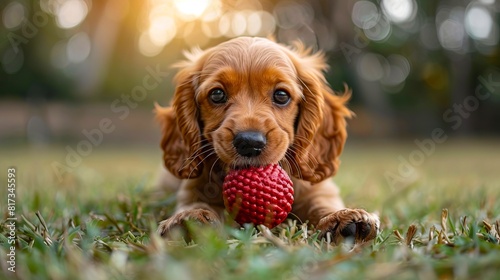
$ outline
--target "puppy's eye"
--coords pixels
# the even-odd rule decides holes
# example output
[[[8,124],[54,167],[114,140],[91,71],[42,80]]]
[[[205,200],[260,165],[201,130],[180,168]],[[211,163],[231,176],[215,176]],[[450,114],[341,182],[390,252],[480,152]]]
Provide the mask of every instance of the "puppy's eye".
[[[213,89],[210,93],[210,98],[213,103],[217,104],[221,104],[226,102],[227,100],[227,96],[225,92],[221,89]]]
[[[287,105],[290,101],[291,100],[290,95],[286,92],[282,90],[276,90],[273,95],[273,102],[278,105],[282,106]]]

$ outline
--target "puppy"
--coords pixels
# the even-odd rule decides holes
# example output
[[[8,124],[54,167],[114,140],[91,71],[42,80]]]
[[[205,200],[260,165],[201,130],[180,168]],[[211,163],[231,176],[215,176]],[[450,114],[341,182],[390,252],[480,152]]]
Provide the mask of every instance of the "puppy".
[[[177,206],[175,214],[159,224],[158,233],[166,237],[173,228],[184,225],[185,220],[194,220],[201,223],[218,224],[222,222],[224,206],[222,195],[222,183],[228,169],[249,166],[262,166],[278,162],[291,177],[294,184],[295,200],[292,213],[302,221],[307,221],[321,231],[322,237],[331,232],[331,242],[338,243],[348,236],[359,243],[376,238],[379,227],[378,217],[361,209],[346,209],[337,189],[331,178],[338,169],[340,156],[346,139],[346,119],[352,115],[345,105],[350,96],[348,89],[343,95],[335,95],[328,85],[323,74],[327,67],[323,53],[313,54],[299,42],[293,49],[263,38],[239,37],[204,51],[197,50],[187,54],[187,60],[178,64],[179,71],[175,78],[176,88],[171,107],[164,108],[157,106],[156,113],[163,130],[161,145],[165,167],[177,192]]]

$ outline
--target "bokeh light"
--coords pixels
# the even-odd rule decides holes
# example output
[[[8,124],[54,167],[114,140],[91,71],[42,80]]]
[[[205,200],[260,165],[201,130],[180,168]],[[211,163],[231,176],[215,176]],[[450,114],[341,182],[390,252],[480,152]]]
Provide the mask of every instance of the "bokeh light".
[[[314,18],[314,11],[308,2],[304,2],[286,1],[278,2],[274,9],[274,16],[276,19],[277,24],[280,28],[287,29],[297,28],[305,25],[310,26]]]
[[[146,21],[138,40],[138,48],[141,54],[148,56],[155,56],[161,53],[165,46],[169,44],[174,38],[181,38],[189,45],[203,45],[207,43],[210,38],[216,38],[223,35],[219,27],[220,24],[219,19],[221,15],[221,5],[219,1],[215,0],[205,0],[201,1],[193,0],[175,0],[171,1],[155,0],[150,0],[146,8]],[[237,28],[242,26],[235,26]]]
[[[365,29],[373,28],[379,20],[381,15],[377,7],[374,3],[366,1],[359,1],[354,4],[352,12],[352,20],[355,25],[360,28]]]
[[[72,36],[69,40],[67,44],[67,57],[70,62],[75,63],[80,63],[86,60],[89,55],[91,51],[91,42],[88,34],[84,32],[80,32]]]
[[[439,30],[439,38],[442,46],[447,49],[452,50],[459,50],[463,47],[464,37],[463,26],[460,22],[451,19],[447,19],[440,25]]]
[[[150,33],[142,33],[139,38],[138,45],[139,50],[143,55],[148,56],[155,56],[159,54],[162,51],[163,47],[158,45],[154,43],[149,34]]]
[[[404,56],[396,54],[392,54],[387,57],[387,63],[388,67],[386,68],[388,71],[384,73],[384,77],[381,81],[382,84],[389,87],[397,87],[403,84],[410,73],[411,67],[409,61]]]
[[[2,13],[2,17],[3,25],[8,29],[14,29],[19,27],[25,17],[25,7],[20,3],[16,1],[15,1],[8,4],[7,5],[4,9]]]
[[[387,39],[390,35],[391,33],[392,27],[389,21],[384,17],[380,17],[378,21],[375,24],[375,25],[369,28],[364,29],[364,33],[368,39],[372,40],[373,41],[383,41]]]
[[[202,21],[205,22],[209,21],[213,21],[219,18],[222,14],[222,4],[217,0],[212,0],[201,16]]]
[[[149,37],[154,44],[160,47],[165,46],[168,42],[172,40],[176,34],[177,27],[175,21],[172,17],[168,16],[158,16],[151,19],[149,28],[148,29],[148,33]]]
[[[357,63],[357,71],[364,80],[371,82],[378,82],[387,88],[400,88],[405,82],[411,71],[410,63],[406,57],[398,54],[390,54],[387,58],[377,53],[368,52],[361,56]]]
[[[384,13],[388,16],[390,20],[396,23],[401,23],[410,21],[414,19],[417,13],[417,3],[413,0],[382,0],[382,5]]]
[[[465,22],[465,26],[467,31],[470,36],[476,39],[486,39],[490,34],[492,29],[493,21],[490,14],[486,8],[479,6],[472,6],[466,13]]]
[[[72,28],[80,24],[86,17],[89,10],[87,5],[85,1],[79,0],[68,0],[61,3],[57,9],[56,16],[56,22],[59,27],[66,29]]]
[[[148,56],[155,56],[161,53],[168,44],[176,38],[181,39],[189,46],[202,46],[208,43],[211,39],[223,37],[230,38],[238,36],[268,36],[274,33],[277,25],[275,18],[276,13],[281,15],[282,20],[296,20],[298,16],[303,16],[302,22],[297,25],[310,23],[313,19],[312,8],[306,13],[298,8],[308,7],[292,1],[286,3],[273,10],[275,16],[268,11],[263,10],[260,2],[256,0],[238,2],[238,7],[222,9],[223,3],[217,0],[192,1],[174,0],[170,1],[156,0],[149,0],[145,13],[147,15],[140,25],[142,30],[138,40],[138,48],[141,54]]]
[[[466,39],[465,34],[464,19],[465,9],[461,7],[455,7],[451,9],[446,7],[442,7],[439,11],[436,16],[437,32],[439,41],[441,45],[444,49],[462,53],[466,51]]]
[[[237,12],[239,13],[234,13],[232,18],[231,25],[231,30],[233,35],[235,36],[239,36],[243,35],[246,31],[247,25],[245,14],[244,12]]]
[[[495,46],[498,42],[498,25],[495,23],[490,11],[489,11],[487,7],[475,3],[471,3],[467,8],[465,13],[465,29],[468,35],[472,38],[479,41],[482,44],[490,46]]]
[[[383,41],[387,39],[391,34],[392,27],[390,22],[388,21],[386,17],[382,15],[378,7],[374,3],[366,1],[359,1],[354,4],[351,16],[353,23],[358,27],[362,29],[365,35],[369,40],[376,41]]]
[[[247,19],[249,24],[247,24],[247,33],[250,35],[254,36],[258,34],[262,28],[263,22],[263,20],[261,16],[258,12],[252,12],[248,15]]]
[[[382,56],[378,54],[372,53],[366,53],[361,56],[358,62],[357,66],[357,70],[361,77],[366,80],[372,82],[380,80],[384,77],[384,72],[388,71],[388,64],[386,59]]]
[[[220,18],[218,27],[220,31],[220,34],[226,36],[230,38],[232,13],[226,13]]]

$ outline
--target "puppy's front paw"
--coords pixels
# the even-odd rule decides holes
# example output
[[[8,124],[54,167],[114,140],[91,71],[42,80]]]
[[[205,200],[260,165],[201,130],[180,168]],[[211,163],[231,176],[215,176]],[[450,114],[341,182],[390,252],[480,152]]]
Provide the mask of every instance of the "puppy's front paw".
[[[221,221],[217,213],[211,210],[203,209],[191,209],[193,210],[188,210],[178,213],[167,219],[160,222],[157,232],[163,237],[167,237],[171,231],[178,228],[188,235],[187,221],[191,221],[199,224],[203,224],[212,225],[216,227],[220,226]]]
[[[326,216],[320,220],[317,227],[321,232],[320,238],[326,238],[327,233],[331,233],[331,240],[333,244],[338,244],[347,238],[352,238],[355,243],[362,243],[374,239],[378,233],[380,224],[379,217],[375,214],[369,213],[362,209],[343,209]]]

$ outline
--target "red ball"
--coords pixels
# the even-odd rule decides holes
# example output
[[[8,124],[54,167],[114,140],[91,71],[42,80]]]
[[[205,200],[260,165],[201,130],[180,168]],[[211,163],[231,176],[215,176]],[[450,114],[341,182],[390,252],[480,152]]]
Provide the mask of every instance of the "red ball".
[[[252,167],[244,169],[239,169],[231,170],[225,178],[223,185],[223,195],[225,206],[228,211],[240,225],[247,223],[252,223],[255,225],[263,224],[269,228],[273,228],[285,220],[288,214],[292,209],[294,197],[293,183],[287,173],[277,164],[272,164],[262,167]]]

